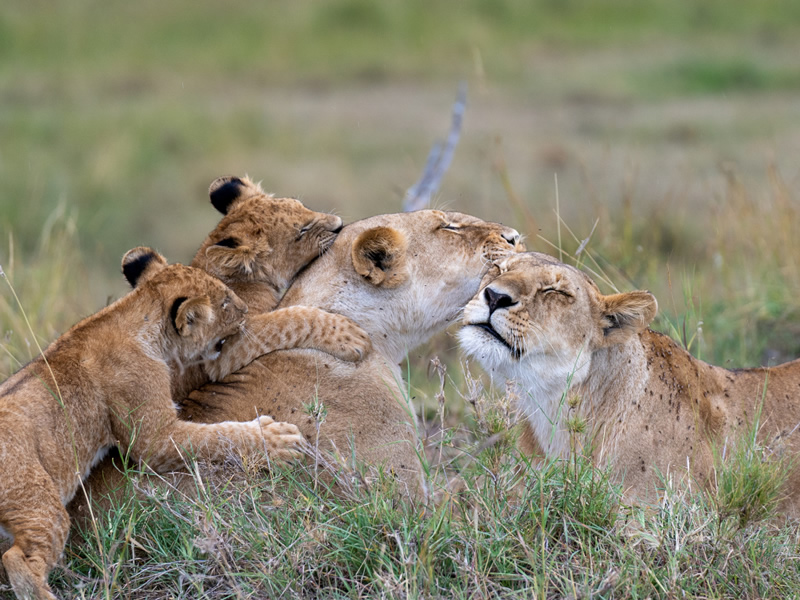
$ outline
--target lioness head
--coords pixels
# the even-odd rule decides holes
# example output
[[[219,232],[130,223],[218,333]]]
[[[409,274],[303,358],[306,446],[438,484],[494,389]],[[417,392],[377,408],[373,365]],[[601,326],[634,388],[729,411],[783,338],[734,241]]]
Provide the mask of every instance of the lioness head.
[[[127,252],[122,261],[123,274],[139,294],[152,297],[160,304],[161,314],[146,318],[161,318],[163,324],[161,342],[171,355],[188,359],[199,357],[205,360],[216,358],[226,339],[240,330],[248,307],[236,294],[220,281],[199,269],[178,264],[168,265],[163,256],[148,247],[137,247]]]
[[[329,251],[307,269],[288,291],[281,305],[304,304],[316,306],[348,316],[369,333],[375,349],[393,360],[401,361],[405,352],[423,342],[457,318],[464,303],[475,293],[482,278],[494,260],[522,248],[518,232],[513,229],[460,213],[435,210],[374,216],[345,226]]]
[[[534,377],[542,385],[552,380],[563,386],[569,376],[574,384],[580,382],[588,371],[591,354],[599,349],[623,343],[646,328],[657,312],[656,298],[648,292],[638,291],[604,296],[591,279],[582,272],[542,253],[524,253],[510,256],[498,262],[482,281],[480,290],[464,309],[463,327],[459,334],[462,348],[482,363],[484,367],[512,379],[527,381]]]
[[[211,232],[198,251],[192,264],[219,278],[229,286],[242,282],[258,282],[267,284],[280,293],[285,289],[300,270],[316,258],[330,246],[343,224],[338,216],[312,211],[295,199],[272,197],[248,178],[227,176],[216,179],[209,188],[211,202],[224,216],[216,228]]]

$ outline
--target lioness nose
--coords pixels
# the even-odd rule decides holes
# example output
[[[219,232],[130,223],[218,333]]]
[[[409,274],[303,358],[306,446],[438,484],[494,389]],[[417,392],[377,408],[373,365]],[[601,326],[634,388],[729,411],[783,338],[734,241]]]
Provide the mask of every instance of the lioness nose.
[[[509,307],[515,304],[510,296],[504,293],[493,290],[490,286],[484,289],[484,296],[488,306],[490,315],[494,313],[497,309]]]

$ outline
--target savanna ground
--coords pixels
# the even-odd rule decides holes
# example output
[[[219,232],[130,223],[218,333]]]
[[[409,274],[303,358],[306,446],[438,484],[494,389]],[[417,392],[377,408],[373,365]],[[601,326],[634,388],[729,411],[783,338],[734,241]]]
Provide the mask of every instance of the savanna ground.
[[[435,204],[511,224],[527,235],[528,248],[573,256],[584,239],[591,238],[578,260],[594,258],[619,289],[648,288],[660,299],[659,326],[703,358],[728,367],[768,364],[800,356],[798,203],[800,199],[800,4],[792,0],[675,2],[670,0],[394,2],[347,1],[254,3],[236,2],[12,2],[0,6],[0,263],[8,280],[0,281],[0,326],[5,334],[0,371],[7,376],[57,334],[125,291],[118,267],[121,254],[136,244],[154,245],[175,261],[186,262],[218,216],[207,202],[206,187],[216,175],[249,173],[277,194],[298,196],[314,209],[335,211],[347,221],[400,208],[404,190],[417,179],[432,141],[445,135],[458,81],[469,83],[469,97],[462,138]],[[336,498],[298,468],[265,473],[241,464],[235,487],[197,476],[200,501],[154,493],[98,517],[95,530],[73,536],[53,581],[64,597],[197,598],[327,596],[363,597],[784,598],[800,596],[800,541],[796,527],[759,519],[775,493],[776,468],[751,443],[718,477],[727,492],[709,497],[694,490],[670,490],[659,507],[646,513],[618,506],[617,491],[581,460],[526,470],[528,485],[509,496],[517,463],[507,425],[510,409],[502,390],[482,392],[465,377],[452,336],[442,335],[408,357],[409,391],[425,417],[430,478],[441,502],[428,510],[395,504],[388,480],[358,477],[350,498]],[[467,491],[451,497],[442,491],[444,479],[460,473]],[[446,365],[443,392],[428,360],[435,355]]]

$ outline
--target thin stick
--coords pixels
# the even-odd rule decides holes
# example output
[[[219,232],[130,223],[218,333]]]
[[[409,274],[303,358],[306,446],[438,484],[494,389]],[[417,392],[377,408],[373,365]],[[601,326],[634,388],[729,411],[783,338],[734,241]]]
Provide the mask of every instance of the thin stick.
[[[422,174],[419,180],[407,190],[403,203],[403,210],[407,212],[427,208],[430,204],[432,196],[438,191],[445,173],[449,167],[456,147],[459,141],[466,103],[467,84],[463,81],[459,86],[456,102],[453,107],[451,125],[444,148],[439,140],[435,142],[429,154]]]

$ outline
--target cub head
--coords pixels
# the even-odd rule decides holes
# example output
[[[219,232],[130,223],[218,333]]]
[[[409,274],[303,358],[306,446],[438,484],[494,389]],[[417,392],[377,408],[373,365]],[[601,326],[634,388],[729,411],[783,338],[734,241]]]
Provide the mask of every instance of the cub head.
[[[481,279],[493,261],[521,248],[519,233],[513,229],[460,213],[435,210],[420,211],[375,216],[346,226],[325,256],[311,265],[289,289],[281,305],[310,304],[351,317],[369,333],[375,348],[399,362],[406,351],[423,342],[455,320],[463,306],[477,290]]]
[[[210,273],[229,285],[235,286],[240,283],[263,283],[275,290],[276,294],[284,290],[300,270],[328,249],[343,224],[338,216],[312,211],[295,199],[275,198],[247,177],[225,176],[212,181],[209,191],[211,202],[224,216],[217,227],[208,235],[191,264]]]
[[[126,253],[122,261],[122,271],[127,280],[140,296],[149,296],[156,302],[160,312],[158,316],[162,323],[162,343],[167,354],[186,361],[195,358],[212,359],[218,355],[226,339],[240,331],[248,307],[233,291],[220,281],[199,269],[176,264],[168,265],[164,257],[151,248],[137,247]]]
[[[645,329],[657,314],[657,302],[653,295],[643,290],[604,296],[591,279],[582,272],[545,254],[531,252],[514,255],[497,262],[481,283],[481,289],[465,307],[459,337],[462,348],[477,359],[488,369],[497,371],[509,378],[520,379],[532,368],[544,376],[567,371],[580,381],[581,365],[588,365],[588,359],[594,351],[623,343]]]

